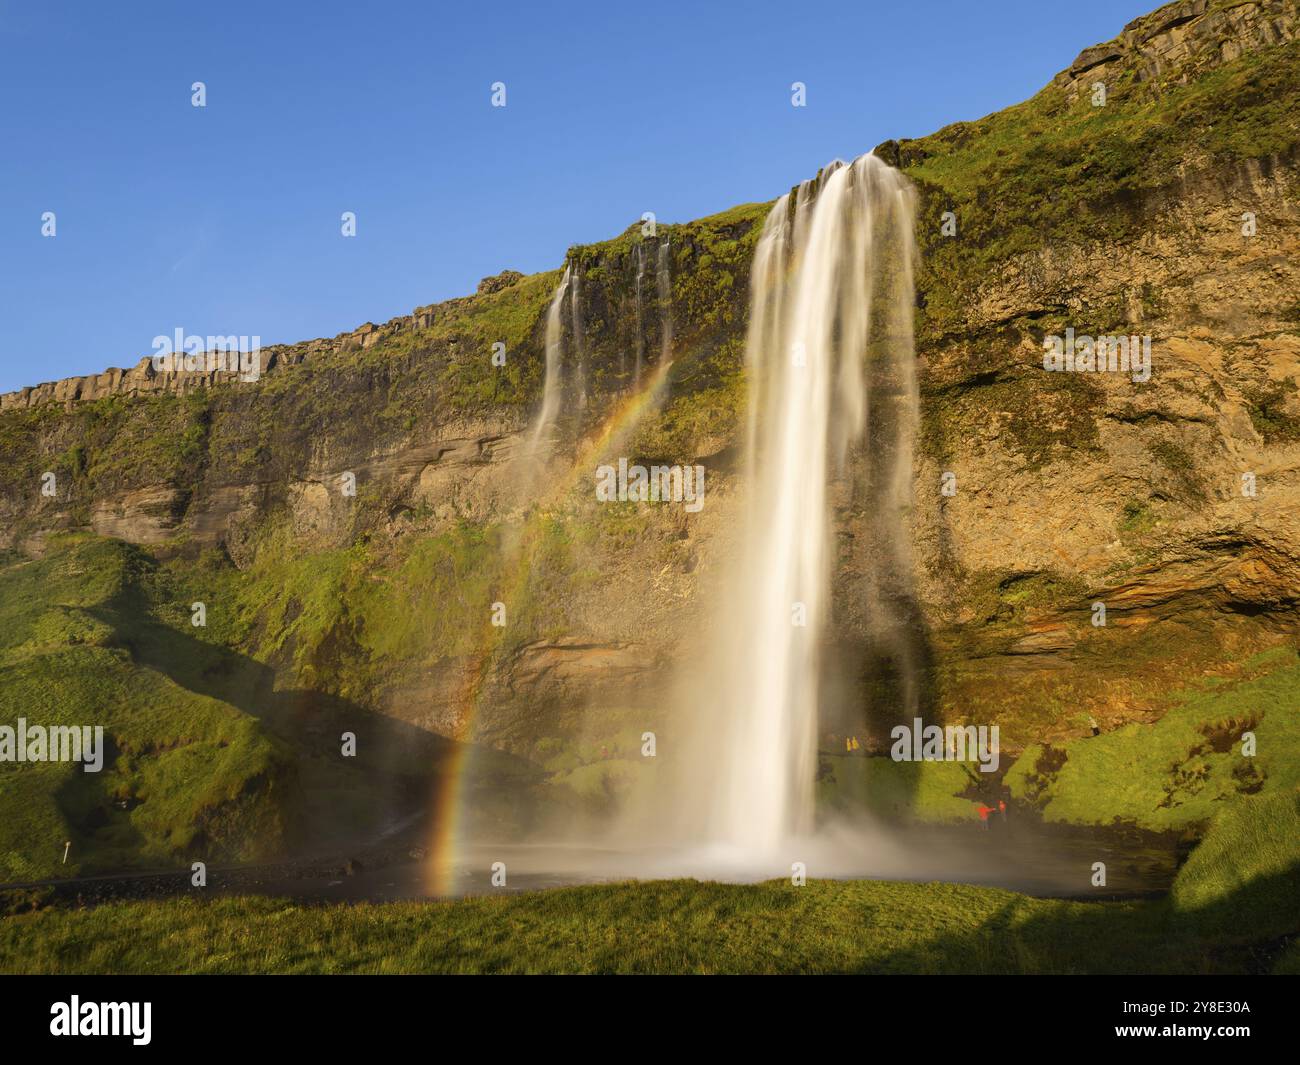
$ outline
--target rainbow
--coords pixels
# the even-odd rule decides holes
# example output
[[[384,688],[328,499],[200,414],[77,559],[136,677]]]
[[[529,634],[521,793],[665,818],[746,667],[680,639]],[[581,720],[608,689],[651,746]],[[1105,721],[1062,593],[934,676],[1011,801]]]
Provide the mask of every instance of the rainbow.
[[[454,894],[454,872],[458,859],[468,757],[483,693],[483,682],[490,672],[488,668],[500,647],[505,629],[491,625],[490,612],[485,608],[472,667],[466,671],[466,681],[457,702],[459,707],[452,751],[437,779],[426,871],[426,886],[431,895],[444,896]],[[662,362],[638,389],[622,397],[596,429],[578,443],[578,456],[567,475],[551,484],[529,510],[518,538],[508,550],[499,600],[509,607],[520,601],[531,572],[531,547],[548,505],[560,501],[577,489],[581,480],[592,472],[589,468],[594,457],[604,454],[658,405],[673,361]]]

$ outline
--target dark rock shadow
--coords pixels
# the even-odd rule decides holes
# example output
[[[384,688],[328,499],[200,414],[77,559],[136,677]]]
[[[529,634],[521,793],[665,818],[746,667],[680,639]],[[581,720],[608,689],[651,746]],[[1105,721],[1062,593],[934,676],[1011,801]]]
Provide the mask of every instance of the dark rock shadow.
[[[92,613],[125,635],[124,646],[138,664],[157,671],[190,692],[219,700],[259,720],[276,746],[278,755],[288,767],[287,838],[292,851],[305,853],[327,847],[354,846],[373,841],[402,821],[433,815],[438,779],[452,768],[456,742],[329,693],[307,689],[276,690],[276,670],[248,655],[199,639],[152,619],[148,604],[139,593],[128,590]],[[344,756],[344,733],[355,735],[355,755]]]

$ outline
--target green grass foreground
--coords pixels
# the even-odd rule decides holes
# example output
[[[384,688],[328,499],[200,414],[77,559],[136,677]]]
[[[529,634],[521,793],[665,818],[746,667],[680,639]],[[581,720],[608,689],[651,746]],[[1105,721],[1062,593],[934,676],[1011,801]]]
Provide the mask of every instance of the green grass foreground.
[[[0,970],[9,973],[818,973],[1014,973],[1239,972],[1273,968],[1253,944],[1231,935],[1203,938],[1162,902],[1089,903],[1034,899],[1009,892],[961,885],[814,881],[801,888],[782,882],[743,886],[687,881],[658,881],[581,887],[452,902],[309,906],[256,897],[109,904],[86,910],[49,910],[0,921]]]
[[[307,906],[257,897],[117,903],[84,910],[53,909],[0,921],[0,970],[9,973],[839,973],[1210,973],[1295,971],[1295,950],[1277,941],[1260,942],[1251,926],[1211,934],[1164,902],[1079,902],[1036,899],[1001,890],[960,885],[814,881],[801,888],[782,882],[743,886],[688,881],[657,881],[557,889],[511,896],[443,902]]]

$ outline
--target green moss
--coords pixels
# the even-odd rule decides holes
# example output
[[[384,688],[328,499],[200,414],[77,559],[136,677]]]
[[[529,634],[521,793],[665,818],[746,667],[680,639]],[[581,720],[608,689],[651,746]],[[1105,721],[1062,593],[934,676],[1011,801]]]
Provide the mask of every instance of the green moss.
[[[961,797],[964,792],[980,783],[978,770],[959,762],[896,762],[886,757],[863,758],[844,755],[822,755],[821,760],[829,771],[822,775],[817,787],[819,806],[828,811],[858,812],[867,811],[889,819],[904,818],[928,822],[966,821],[977,817],[973,801]]]
[[[177,601],[220,596],[222,610],[209,610],[211,637],[285,670],[292,684],[329,693],[371,708],[383,704],[384,694],[450,658],[473,658],[485,671],[531,640],[560,636],[572,629],[567,607],[576,595],[601,576],[581,562],[603,529],[562,513],[535,513],[508,546],[502,526],[463,523],[437,535],[412,534],[383,549],[361,541],[346,548],[303,552],[285,519],[268,519],[256,544],[253,564],[242,572],[214,562],[197,578],[186,565],[170,567]],[[507,625],[492,625],[494,603],[505,605]]]
[[[623,759],[607,759],[554,773],[547,780],[548,793],[546,797],[548,801],[557,801],[576,807],[585,813],[597,814],[615,811],[646,768],[641,760]]]
[[[984,368],[951,384],[926,379],[922,399],[922,447],[945,463],[968,450],[975,443],[988,441],[1020,455],[1026,470],[1036,470],[1063,456],[1075,457],[1098,447],[1097,416],[1102,407],[1100,390],[1082,375],[1044,372],[1039,368],[1007,365],[1003,354],[985,366],[981,354],[986,345],[1015,349],[1016,345],[1003,336],[991,341],[977,341],[970,360]]]
[[[1187,451],[1172,441],[1158,440],[1149,444],[1148,449],[1159,465],[1171,474],[1177,486],[1179,496],[1184,503],[1201,504],[1207,500],[1206,490],[1195,462]]]
[[[402,558],[381,574],[379,580],[366,580],[350,598],[360,621],[362,645],[369,655],[391,662],[408,657],[450,656],[469,653],[478,648],[500,581],[501,531],[462,524],[448,533],[412,543]]]
[[[478,409],[488,405],[516,406],[529,402],[541,388],[542,350],[541,324],[560,278],[559,270],[529,276],[499,292],[439,306],[427,339],[445,346],[450,354],[439,376],[440,396],[452,409]],[[501,342],[507,348],[503,367],[492,364],[493,345]]]
[[[1293,710],[1300,687],[1300,662],[1291,648],[1257,656],[1248,675],[1233,681],[1193,683],[1172,695],[1168,709],[1154,725],[1132,724],[1098,736],[1072,740],[1049,751],[1031,745],[1009,770],[1004,781],[1016,797],[1040,805],[1045,820],[1100,824],[1127,822],[1147,828],[1199,831],[1228,803],[1246,794],[1290,792],[1300,785],[1300,727]],[[1249,731],[1256,737],[1257,755],[1244,756],[1242,738]]]
[[[966,580],[964,603],[983,624],[1022,625],[1028,612],[1049,608],[1063,610],[1077,605],[1079,600],[1087,594],[1087,585],[1079,578],[1050,570],[1026,572],[1003,569],[977,570]]]
[[[1124,505],[1117,527],[1121,535],[1127,537],[1139,536],[1153,528],[1158,524],[1158,519],[1149,503],[1137,500],[1129,500]]]
[[[210,416],[208,391],[202,389],[183,395],[117,396],[76,404],[69,413],[55,405],[0,414],[0,491],[42,503],[40,477],[46,471],[56,473],[57,500],[71,504],[83,521],[88,520],[88,500],[142,484],[171,483],[188,492],[199,481],[206,459]]]
[[[635,436],[632,445],[635,454],[671,463],[693,464],[699,456],[714,452],[737,435],[744,416],[746,396],[744,375],[739,369],[730,369],[716,386],[676,391],[663,410],[647,418]]]
[[[1247,393],[1247,410],[1253,426],[1267,444],[1271,445],[1288,443],[1300,439],[1300,417],[1288,411],[1288,401],[1294,398],[1296,387],[1294,380],[1287,379],[1278,384],[1252,390]]]

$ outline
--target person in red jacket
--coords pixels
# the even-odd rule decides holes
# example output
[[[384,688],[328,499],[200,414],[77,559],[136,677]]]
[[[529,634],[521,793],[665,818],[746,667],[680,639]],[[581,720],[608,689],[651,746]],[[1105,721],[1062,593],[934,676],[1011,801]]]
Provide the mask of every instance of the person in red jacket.
[[[981,820],[982,829],[986,830],[989,828],[989,816],[993,809],[982,802],[977,806],[977,811]]]

